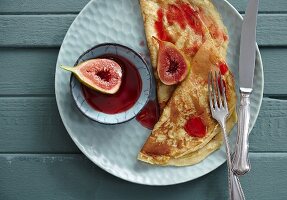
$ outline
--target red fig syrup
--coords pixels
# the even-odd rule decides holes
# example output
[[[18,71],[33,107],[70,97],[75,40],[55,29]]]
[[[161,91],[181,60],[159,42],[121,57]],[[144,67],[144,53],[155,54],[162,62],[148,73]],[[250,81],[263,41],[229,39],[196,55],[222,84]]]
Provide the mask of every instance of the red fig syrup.
[[[199,16],[199,12],[194,9],[190,4],[180,1],[182,0],[177,0],[175,4],[168,4],[166,11],[161,8],[158,9],[157,14],[157,21],[155,21],[154,26],[157,32],[157,36],[160,40],[167,41],[173,43],[174,43],[173,39],[167,30],[164,24],[164,18],[166,18],[169,25],[178,24],[182,30],[185,30],[188,25],[191,29],[193,29],[196,34],[204,36],[204,32],[203,25]]]
[[[139,97],[142,89],[142,81],[139,73],[133,63],[126,59],[120,56],[112,54],[107,54],[99,57],[100,58],[104,58],[113,60],[118,63],[121,67],[123,72],[122,82],[120,88],[118,92],[114,94],[105,94],[98,92],[83,85],[82,86],[83,93],[86,100],[91,107],[98,111],[108,114],[115,114],[123,112],[131,108],[135,104]]]
[[[152,101],[149,101],[137,116],[136,119],[141,125],[149,129],[153,129],[154,126],[157,122],[159,118],[159,107],[156,101],[154,100],[150,100]]]

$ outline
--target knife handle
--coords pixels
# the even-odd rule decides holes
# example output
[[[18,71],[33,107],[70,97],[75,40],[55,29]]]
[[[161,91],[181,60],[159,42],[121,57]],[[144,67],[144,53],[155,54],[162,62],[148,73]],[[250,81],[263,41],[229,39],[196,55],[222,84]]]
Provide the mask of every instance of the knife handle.
[[[237,139],[234,156],[233,157],[233,169],[232,169],[235,174],[239,176],[244,174],[250,171],[250,164],[248,156],[248,152],[249,144],[248,140],[249,132],[250,110],[250,92],[241,92],[240,104],[238,122],[238,132]]]

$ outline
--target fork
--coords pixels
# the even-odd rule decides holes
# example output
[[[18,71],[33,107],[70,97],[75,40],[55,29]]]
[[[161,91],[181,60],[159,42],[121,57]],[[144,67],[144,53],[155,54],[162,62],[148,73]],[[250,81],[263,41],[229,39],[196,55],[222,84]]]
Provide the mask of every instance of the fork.
[[[228,177],[229,199],[232,200],[245,200],[245,197],[238,178],[232,171],[231,162],[231,157],[229,144],[227,135],[226,130],[226,120],[229,114],[227,102],[225,92],[225,88],[222,82],[222,78],[220,73],[214,72],[214,79],[213,77],[213,73],[209,71],[208,80],[208,85],[209,101],[211,113],[213,118],[218,122],[222,129],[223,133],[227,159]]]

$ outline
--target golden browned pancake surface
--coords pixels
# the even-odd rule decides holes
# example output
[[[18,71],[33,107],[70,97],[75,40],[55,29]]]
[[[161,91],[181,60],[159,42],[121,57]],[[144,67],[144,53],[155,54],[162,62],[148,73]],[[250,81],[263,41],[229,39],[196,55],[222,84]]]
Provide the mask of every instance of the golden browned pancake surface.
[[[177,159],[184,159],[186,160],[196,154],[190,154],[193,152],[199,151],[199,155],[195,156],[200,159],[213,151],[207,149],[203,149],[217,134],[221,132],[216,121],[211,117],[208,100],[208,87],[207,83],[208,73],[211,71],[219,71],[221,64],[225,62],[225,60],[211,40],[207,40],[198,51],[193,60],[191,66],[191,71],[188,77],[178,86],[164,110],[158,122],[155,126],[150,136],[144,145],[138,157],[141,160],[149,163],[163,165],[174,165]],[[229,70],[224,73],[223,79],[226,86],[226,94],[230,112],[232,117],[228,119],[227,123],[230,128],[235,124],[236,120],[235,105],[236,107],[236,97],[233,76]],[[196,137],[191,135],[186,131],[185,126],[187,122],[190,118],[200,118],[206,129],[206,133],[204,137]],[[217,143],[220,143],[217,137],[215,139],[216,146],[210,148],[214,150],[218,148]],[[191,162],[195,162],[191,158]],[[181,165],[178,162],[176,165]]]
[[[213,67],[210,65],[219,65],[219,62],[225,62],[228,40],[228,34],[219,14],[213,4],[208,0],[140,0],[146,35],[155,77],[157,81],[157,94],[162,114],[151,135],[146,142],[139,154],[137,159],[153,164],[182,166],[195,164],[199,162],[221,146],[222,142],[222,137],[221,132],[215,121],[211,118],[207,102],[207,84],[206,86],[207,72]],[[192,70],[187,80],[179,86],[165,86],[158,78],[156,69],[157,63],[158,43],[151,38],[154,36],[164,41],[173,42],[177,48],[184,52],[189,62],[192,63]],[[199,138],[193,137],[187,134],[184,129],[184,125],[190,116],[200,114],[207,128],[207,135],[203,138]],[[232,74],[228,71],[224,78],[226,83],[229,107],[230,111],[230,117],[227,122],[228,133],[232,128],[236,121],[236,109],[235,111],[236,98],[234,90],[234,82]],[[193,26],[187,24],[191,22],[183,16],[185,12],[189,12],[188,16],[191,16],[190,11],[194,12],[190,18],[200,25],[199,29]],[[177,22],[175,18],[183,19],[186,24]],[[163,28],[164,32],[158,31],[159,26]],[[166,105],[172,95],[170,102]]]

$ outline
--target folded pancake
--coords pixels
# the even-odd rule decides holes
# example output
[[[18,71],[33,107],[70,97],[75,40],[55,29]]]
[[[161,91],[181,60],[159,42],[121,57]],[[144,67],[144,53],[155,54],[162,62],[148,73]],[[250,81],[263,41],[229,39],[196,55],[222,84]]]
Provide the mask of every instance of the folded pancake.
[[[196,164],[200,162],[206,158],[208,156],[215,151],[220,148],[223,142],[223,135],[219,133],[209,142],[202,148],[198,150],[185,155],[178,158],[172,158],[167,162],[163,164],[162,162],[158,162],[155,160],[150,159],[149,157],[144,154],[139,153],[139,159],[145,162],[152,164],[164,165],[179,166],[187,166]],[[234,125],[233,121],[237,122],[237,117],[236,112],[232,111],[230,118],[226,125],[226,129],[229,134]],[[220,128],[218,125],[216,128]],[[215,130],[219,132],[221,131],[219,130]]]
[[[225,63],[225,59],[216,45],[212,40],[206,40],[194,57],[191,64],[191,71],[187,78],[177,87],[165,108],[158,122],[138,155],[138,159],[152,164],[165,165],[176,165],[178,166],[194,164],[200,161],[220,146],[222,141],[220,136],[221,130],[218,124],[212,117],[210,112],[208,96],[208,85],[207,80],[209,71],[220,71],[223,76],[223,81],[226,88],[226,93],[229,110],[231,117],[226,121],[229,132],[236,122],[236,98],[234,78],[232,74]],[[213,141],[209,143],[212,139]]]
[[[147,41],[155,76],[157,83],[157,96],[161,111],[162,111],[172,94],[177,85],[169,86],[165,85],[159,80],[156,69],[157,67],[158,43],[152,38],[154,36],[163,41],[173,42],[177,48],[184,52],[188,60],[191,62],[198,50],[205,41],[210,39],[214,40],[215,45],[219,50],[223,57],[225,57],[228,43],[228,36],[226,28],[222,22],[221,18],[213,4],[208,0],[140,0],[141,7]]]

